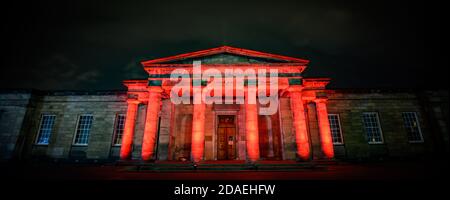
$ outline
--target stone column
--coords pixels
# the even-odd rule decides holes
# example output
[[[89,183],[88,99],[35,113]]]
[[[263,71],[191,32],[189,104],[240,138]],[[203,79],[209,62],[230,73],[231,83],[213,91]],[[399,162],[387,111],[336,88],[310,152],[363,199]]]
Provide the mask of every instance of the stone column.
[[[148,86],[149,95],[145,123],[144,133],[142,145],[142,150],[141,157],[142,155],[142,160],[147,161],[153,159],[158,129],[159,113],[161,105],[161,94],[163,90],[158,86]]]
[[[300,159],[305,160],[309,160],[310,156],[310,147],[308,135],[307,130],[307,126],[304,109],[304,106],[302,98],[302,86],[290,86],[289,90],[290,94],[291,109],[293,113],[293,125],[295,130],[297,149],[297,154]]]
[[[122,160],[129,159],[131,156],[132,147],[133,141],[136,117],[138,106],[140,102],[140,101],[133,99],[128,99],[127,102],[128,106],[127,109],[127,113],[126,117],[124,130],[121,147],[120,153],[120,157]]]
[[[194,102],[193,109],[192,129],[191,150],[191,160],[195,162],[197,162],[201,161],[204,154],[204,145],[205,137],[204,139],[205,133],[204,129],[205,119],[205,104],[202,100],[201,102]],[[201,98],[202,92],[201,88],[200,89],[192,91],[195,93],[192,95],[199,95]]]
[[[322,151],[324,154],[326,158],[330,159],[334,157],[334,152],[331,133],[328,117],[328,114],[326,104],[326,99],[322,98],[321,99],[317,99],[315,100],[317,113],[318,123],[320,132],[320,136]]]
[[[245,103],[246,135],[246,147],[248,159],[252,162],[258,161],[260,157],[259,142],[258,117],[258,112],[256,100],[255,102],[249,102],[250,97],[248,96],[250,95],[254,95],[257,93],[253,94],[249,94],[249,93],[248,89],[245,94],[246,100],[245,98]]]
[[[315,103],[312,101],[308,101],[305,106],[305,111],[307,124],[307,128],[309,132],[309,137],[311,156],[312,159],[321,159],[323,158],[323,154],[320,139],[320,133],[318,123],[317,115],[317,111]]]

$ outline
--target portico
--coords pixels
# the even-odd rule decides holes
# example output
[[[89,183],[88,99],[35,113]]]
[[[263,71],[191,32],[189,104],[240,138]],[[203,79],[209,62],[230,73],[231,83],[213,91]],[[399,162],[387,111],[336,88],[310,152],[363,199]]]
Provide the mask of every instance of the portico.
[[[291,160],[332,159],[334,155],[326,103],[327,98],[323,92],[330,79],[323,78],[305,78],[301,75],[309,61],[301,59],[224,46],[206,50],[142,62],[144,68],[150,76],[147,80],[125,80],[124,84],[128,90],[127,94],[128,104],[125,126],[120,154],[121,159],[139,159],[144,161],[155,160],[190,160],[194,162],[199,162],[203,160],[246,160],[252,162],[260,160]],[[259,111],[267,106],[259,102],[255,103],[248,103],[251,98],[259,99],[256,94],[248,91],[256,88],[248,78],[244,80],[245,84],[241,91],[237,88],[232,91],[220,90],[224,98],[231,97],[232,101],[225,104],[207,104],[203,102],[195,105],[192,98],[190,104],[175,104],[170,101],[171,90],[178,83],[170,79],[170,74],[177,69],[186,70],[193,78],[193,60],[200,60],[202,64],[202,72],[210,69],[214,69],[225,75],[225,69],[251,69],[256,71],[260,69],[277,69],[277,111],[269,115],[260,115]],[[316,126],[319,127],[320,149],[313,148],[311,137],[312,132],[309,127],[308,110],[305,106],[311,103],[315,105],[317,122]],[[191,88],[198,87],[198,90],[190,90],[190,96],[200,95],[212,82],[203,82],[196,86],[189,82]],[[135,133],[139,119],[143,121],[144,126],[142,140],[137,140]],[[140,146],[140,157],[133,156],[133,151],[137,150],[136,146]],[[167,149],[165,156],[158,156],[158,149]],[[257,92],[273,93],[268,88],[263,91],[257,88]],[[170,124],[167,128],[160,128],[161,123]],[[140,115],[139,111],[144,112],[140,107],[145,107],[145,114]],[[166,133],[167,137],[159,137],[162,132]],[[161,118],[162,114],[169,117]],[[140,145],[135,141],[142,141]]]

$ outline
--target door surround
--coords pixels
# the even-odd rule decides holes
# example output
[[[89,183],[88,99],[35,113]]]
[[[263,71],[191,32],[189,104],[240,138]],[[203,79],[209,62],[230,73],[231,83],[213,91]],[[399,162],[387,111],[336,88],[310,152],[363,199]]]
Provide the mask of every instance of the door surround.
[[[218,160],[217,151],[218,135],[219,116],[222,115],[230,115],[234,116],[235,120],[234,119],[235,129],[235,133],[236,137],[235,144],[235,160],[239,160],[241,159],[239,155],[239,147],[240,137],[238,123],[239,119],[238,110],[214,110],[214,130],[212,148],[213,146],[213,154],[214,160]]]

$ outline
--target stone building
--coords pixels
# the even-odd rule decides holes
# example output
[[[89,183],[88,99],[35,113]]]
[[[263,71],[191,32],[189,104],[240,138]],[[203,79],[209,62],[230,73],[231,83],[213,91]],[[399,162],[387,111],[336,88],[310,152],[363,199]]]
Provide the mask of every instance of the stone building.
[[[302,77],[302,73],[308,65],[307,60],[224,46],[211,49],[142,62],[143,67],[149,74],[148,80],[125,80],[126,91],[101,91],[91,92],[15,90],[7,90],[0,92],[0,160],[22,159],[77,160],[112,161],[121,159],[191,161],[200,162],[204,160],[294,160],[303,161],[329,159],[350,159],[409,158],[448,155],[450,144],[449,138],[448,91],[381,90],[367,89],[326,89],[330,79]],[[170,98],[170,91],[177,84],[169,78],[174,69],[185,69],[191,76],[193,72],[193,61],[201,61],[203,72],[208,69],[216,69],[223,74],[225,69],[278,69],[277,111],[269,115],[262,115],[258,111],[267,105],[248,103],[249,89],[255,83],[246,78],[242,91],[234,90],[224,94],[232,97],[232,104],[174,104]],[[202,81],[198,87],[205,89],[209,83]],[[195,95],[195,89],[191,86],[190,95]],[[237,103],[239,97],[245,100],[243,104]]]

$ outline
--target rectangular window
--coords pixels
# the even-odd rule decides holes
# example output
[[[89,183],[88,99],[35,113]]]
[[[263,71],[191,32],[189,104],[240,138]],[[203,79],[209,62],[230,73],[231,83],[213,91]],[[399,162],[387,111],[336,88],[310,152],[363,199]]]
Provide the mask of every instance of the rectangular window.
[[[41,118],[40,124],[37,137],[36,140],[36,144],[43,145],[47,145],[49,144],[49,140],[51,135],[53,126],[56,116],[54,115],[42,115]]]
[[[383,143],[383,139],[382,132],[380,125],[378,114],[377,112],[364,112],[362,118],[363,116],[363,122],[367,138],[369,144],[378,144]]]
[[[343,141],[341,128],[340,123],[340,119],[338,114],[328,114],[328,116],[330,127],[332,138],[333,144],[343,144]]]
[[[403,112],[402,115],[404,123],[405,128],[407,132],[408,140],[411,142],[423,142],[423,138],[420,127],[418,119],[416,112]]]
[[[74,140],[74,145],[88,145],[89,140],[90,130],[92,125],[93,117],[92,115],[83,115],[79,116],[77,128],[76,133]]]
[[[113,145],[121,145],[122,141],[123,132],[124,132],[125,119],[125,115],[123,114],[118,114],[116,117],[114,130],[113,141]]]

